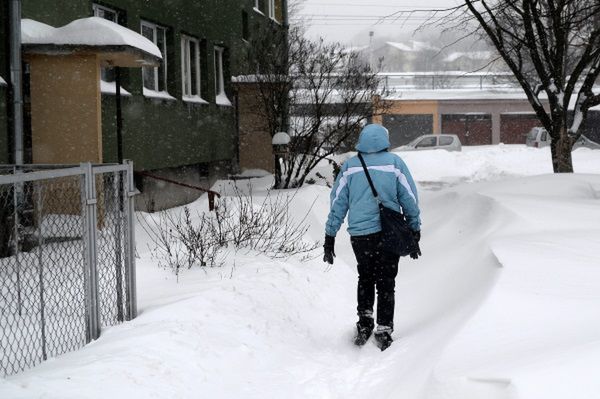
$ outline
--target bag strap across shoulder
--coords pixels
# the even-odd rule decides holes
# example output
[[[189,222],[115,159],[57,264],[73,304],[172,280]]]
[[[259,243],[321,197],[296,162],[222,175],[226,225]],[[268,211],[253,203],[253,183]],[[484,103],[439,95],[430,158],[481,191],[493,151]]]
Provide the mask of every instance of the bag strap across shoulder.
[[[379,204],[381,203],[377,192],[375,188],[372,180],[365,162],[363,158],[361,153],[359,151],[358,156],[358,157],[361,163],[368,181],[374,197]]]

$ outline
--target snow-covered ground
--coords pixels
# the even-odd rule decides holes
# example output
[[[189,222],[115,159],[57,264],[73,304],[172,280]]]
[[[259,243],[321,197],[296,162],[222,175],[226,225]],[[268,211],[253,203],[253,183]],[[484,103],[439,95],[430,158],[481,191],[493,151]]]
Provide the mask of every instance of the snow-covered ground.
[[[575,175],[552,175],[548,151],[520,146],[467,147],[461,154],[441,151],[402,153],[420,186],[423,220],[422,259],[401,259],[397,287],[395,344],[383,353],[371,343],[360,349],[351,344],[355,318],[355,262],[346,232],[338,234],[335,264],[330,270],[318,259],[303,263],[296,259],[274,261],[253,253],[232,254],[222,268],[186,270],[178,279],[170,272],[157,267],[150,256],[144,231],[138,229],[138,286],[141,314],[136,320],[104,331],[102,337],[82,350],[53,359],[27,372],[0,381],[0,398],[355,398],[492,399],[497,398],[552,399],[600,397],[600,380],[597,372],[600,356],[600,220],[600,151],[580,149],[574,152]],[[308,240],[321,239],[328,208],[328,188],[309,184],[296,195],[292,210],[299,217],[310,209]],[[269,183],[269,177],[253,180],[256,194]],[[193,205],[202,211],[208,207],[203,198]]]

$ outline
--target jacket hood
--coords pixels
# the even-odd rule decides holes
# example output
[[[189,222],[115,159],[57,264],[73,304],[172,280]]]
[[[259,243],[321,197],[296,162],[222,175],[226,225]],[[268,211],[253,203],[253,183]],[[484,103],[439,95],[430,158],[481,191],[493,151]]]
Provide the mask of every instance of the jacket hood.
[[[361,131],[358,142],[356,146],[356,150],[362,153],[376,153],[387,149],[390,147],[389,134],[388,130],[383,126],[376,124],[368,124]]]

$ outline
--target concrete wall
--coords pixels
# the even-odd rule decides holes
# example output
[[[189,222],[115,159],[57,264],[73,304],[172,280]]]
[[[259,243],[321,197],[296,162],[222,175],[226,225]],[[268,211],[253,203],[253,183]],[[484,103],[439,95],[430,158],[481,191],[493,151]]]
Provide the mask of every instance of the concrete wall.
[[[237,94],[239,125],[239,166],[241,171],[252,169],[262,169],[270,172],[274,172],[274,158],[267,120],[262,116],[258,90],[255,84],[247,83],[243,83],[237,85]]]
[[[28,58],[31,68],[31,114],[33,162],[51,164],[78,163],[87,161],[97,163],[102,162],[101,117],[98,61],[95,55],[87,56],[33,56]]]
[[[392,148],[404,145],[409,143],[419,136],[427,134],[432,134],[434,125],[434,115],[430,114],[392,114],[383,116],[383,125],[388,129],[389,133],[390,143]]]
[[[434,100],[420,100],[404,101],[387,101],[386,106],[385,115],[432,115],[432,134],[440,134],[441,122],[439,116],[438,101]],[[373,119],[374,124],[375,123],[383,124],[384,120],[383,115],[376,115]]]

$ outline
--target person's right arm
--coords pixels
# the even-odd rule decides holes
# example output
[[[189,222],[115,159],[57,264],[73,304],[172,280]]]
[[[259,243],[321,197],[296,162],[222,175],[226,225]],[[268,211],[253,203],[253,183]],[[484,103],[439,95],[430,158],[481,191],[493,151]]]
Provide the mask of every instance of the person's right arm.
[[[330,196],[330,210],[326,226],[326,235],[335,237],[341,226],[347,214],[349,206],[349,193],[347,176],[344,174],[347,170],[347,163],[344,163],[342,166],[333,186]]]

